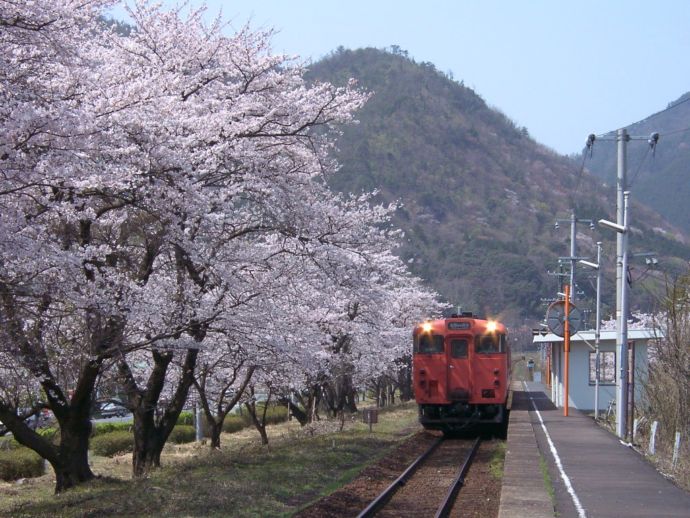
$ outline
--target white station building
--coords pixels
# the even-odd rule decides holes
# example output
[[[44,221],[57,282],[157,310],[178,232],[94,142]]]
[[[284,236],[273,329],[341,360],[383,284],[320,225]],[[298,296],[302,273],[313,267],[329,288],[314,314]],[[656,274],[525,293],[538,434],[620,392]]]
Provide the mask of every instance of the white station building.
[[[568,390],[569,396],[569,407],[585,411],[593,411],[595,401],[595,330],[586,330],[572,335],[570,341]],[[541,344],[544,358],[544,382],[550,389],[550,397],[555,406],[564,407],[564,339],[552,333],[543,335],[539,334],[534,336],[533,343]],[[643,393],[643,383],[647,379],[648,357],[648,345],[661,337],[660,331],[655,329],[628,329],[629,394],[634,395],[634,400],[638,402]],[[600,331],[599,350],[600,354],[599,411],[606,411],[610,401],[615,400],[616,384],[615,377],[616,371],[619,367],[616,363],[616,330]]]

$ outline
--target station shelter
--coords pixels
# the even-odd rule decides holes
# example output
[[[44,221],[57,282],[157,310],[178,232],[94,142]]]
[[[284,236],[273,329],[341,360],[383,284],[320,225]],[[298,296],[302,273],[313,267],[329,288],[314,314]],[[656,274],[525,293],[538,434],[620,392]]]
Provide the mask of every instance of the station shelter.
[[[570,338],[570,346],[568,387],[569,397],[569,406],[586,412],[593,411],[595,400],[596,357],[595,352],[595,330],[579,331]],[[631,407],[642,397],[644,384],[647,378],[649,356],[648,351],[650,344],[662,337],[658,329],[628,329],[628,375],[629,399]],[[546,334],[535,334],[532,342],[539,345],[542,352],[543,380],[548,389],[547,394],[556,407],[564,407],[564,339],[552,333]],[[600,331],[599,349],[600,353],[599,411],[606,411],[611,401],[616,401],[616,372],[619,367],[616,363],[616,330]]]

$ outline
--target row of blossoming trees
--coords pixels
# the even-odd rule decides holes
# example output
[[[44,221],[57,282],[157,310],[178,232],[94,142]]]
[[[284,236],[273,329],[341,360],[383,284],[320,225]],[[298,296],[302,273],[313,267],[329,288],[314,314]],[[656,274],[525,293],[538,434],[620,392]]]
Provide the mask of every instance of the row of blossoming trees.
[[[130,11],[135,29],[125,36],[102,22],[102,12],[114,2],[105,0],[1,0],[0,11],[0,419],[20,443],[38,452],[55,469],[57,492],[94,477],[87,461],[91,404],[100,385],[118,385],[134,417],[133,473],[139,477],[158,464],[163,446],[194,386],[214,428],[216,447],[222,419],[243,394],[263,391],[287,397],[334,390],[341,408],[356,388],[385,373],[395,376],[396,361],[406,351],[411,323],[438,309],[434,293],[423,288],[392,253],[397,235],[388,223],[393,206],[375,206],[370,195],[345,196],[333,194],[324,182],[338,167],[329,156],[339,124],[349,123],[367,97],[352,85],[305,84],[301,63],[269,53],[269,34],[244,30],[227,37],[222,22],[202,23],[201,11],[183,15],[141,2]],[[42,408],[52,409],[60,430],[57,446],[25,425],[25,416]]]

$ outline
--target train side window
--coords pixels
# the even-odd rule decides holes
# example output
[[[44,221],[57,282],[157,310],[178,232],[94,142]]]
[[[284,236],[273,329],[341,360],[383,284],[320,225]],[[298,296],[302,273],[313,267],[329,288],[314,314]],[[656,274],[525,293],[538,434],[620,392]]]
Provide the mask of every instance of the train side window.
[[[424,354],[441,353],[444,351],[443,335],[433,335],[423,334],[416,337],[415,344],[415,352]]]
[[[465,339],[452,339],[451,342],[451,357],[456,358],[467,358],[468,354],[468,341]]]
[[[475,345],[475,352],[481,354],[501,353],[506,351],[505,340],[505,335],[501,334],[487,334],[477,338]]]

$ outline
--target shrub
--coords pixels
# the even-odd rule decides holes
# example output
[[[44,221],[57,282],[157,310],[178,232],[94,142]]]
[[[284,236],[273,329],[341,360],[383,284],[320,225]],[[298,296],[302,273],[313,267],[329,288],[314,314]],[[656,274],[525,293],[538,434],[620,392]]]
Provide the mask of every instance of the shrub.
[[[176,425],[173,429],[169,436],[168,441],[172,443],[179,444],[191,442],[195,441],[196,437],[195,427],[188,425]]]
[[[132,452],[134,440],[132,433],[124,430],[115,430],[97,435],[92,438],[90,446],[91,450],[94,454],[103,456],[110,457],[120,453]]]
[[[250,422],[248,416],[236,415],[228,415],[224,420],[222,428],[223,432],[232,433],[237,432],[249,426]]]
[[[129,421],[126,422],[110,422],[96,423],[93,427],[91,436],[93,437],[112,432],[119,431],[132,432],[133,423]]]
[[[192,411],[182,411],[179,416],[177,420],[177,425],[185,425],[194,426],[195,423],[194,414]]]
[[[40,435],[46,439],[50,442],[55,445],[59,445],[60,439],[60,429],[57,427],[45,427],[47,428],[42,428],[38,430],[39,435]]]
[[[287,411],[287,407],[283,406],[269,406],[269,407],[266,413],[266,420],[265,424],[276,424],[286,422],[288,416]]]
[[[9,436],[10,437],[0,437],[0,450],[9,450],[18,448],[20,446],[13,437]]]
[[[22,478],[28,478],[40,476],[44,473],[44,460],[37,454],[28,448],[22,447],[11,448],[12,449],[0,451],[0,479],[7,481],[16,480]]]

